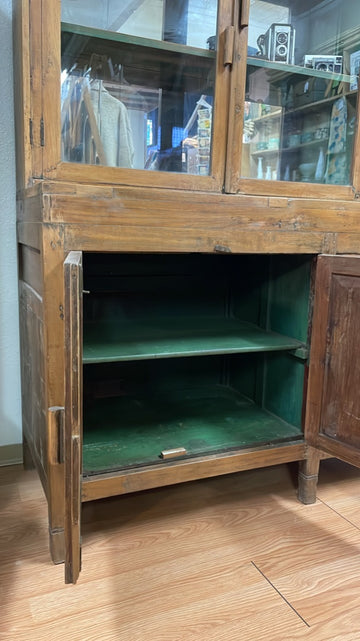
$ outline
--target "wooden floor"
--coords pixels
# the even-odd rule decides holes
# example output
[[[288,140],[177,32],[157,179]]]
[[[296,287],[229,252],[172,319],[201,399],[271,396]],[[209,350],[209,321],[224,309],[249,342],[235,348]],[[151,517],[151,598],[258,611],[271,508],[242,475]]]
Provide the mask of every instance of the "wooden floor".
[[[47,546],[47,509],[40,485],[34,472],[24,472],[21,467],[0,468],[0,640],[5,641],[269,641],[307,640],[312,641],[360,641],[360,472],[335,460],[327,460],[322,462],[317,504],[306,507],[297,501],[294,482],[297,467],[282,466],[203,481],[85,505],[83,517],[83,570],[77,586],[63,585],[63,567],[50,564]]]

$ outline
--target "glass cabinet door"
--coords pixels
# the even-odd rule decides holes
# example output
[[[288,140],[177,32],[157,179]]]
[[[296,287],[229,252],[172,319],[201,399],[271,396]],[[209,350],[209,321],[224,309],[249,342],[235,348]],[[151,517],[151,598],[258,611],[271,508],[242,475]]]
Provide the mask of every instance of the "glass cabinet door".
[[[343,185],[350,185],[356,116],[357,85],[360,62],[360,3],[353,0],[250,0],[242,162],[242,177],[247,178]]]
[[[217,0],[61,0],[62,33],[61,38],[61,153],[63,161],[89,164],[184,173],[199,175],[210,175],[216,55]]]

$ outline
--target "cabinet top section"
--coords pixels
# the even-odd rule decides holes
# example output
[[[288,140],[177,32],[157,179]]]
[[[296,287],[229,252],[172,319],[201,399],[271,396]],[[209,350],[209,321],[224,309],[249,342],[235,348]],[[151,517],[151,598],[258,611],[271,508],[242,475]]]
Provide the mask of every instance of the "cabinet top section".
[[[350,0],[262,1],[236,2],[232,0],[100,0],[64,0],[50,4],[40,0],[29,3],[15,0],[17,148],[19,190],[41,180],[186,191],[296,198],[353,200],[360,191],[360,174],[357,88],[360,63],[360,8]]]
[[[268,253],[293,253],[314,254],[359,253],[360,241],[360,206],[358,200],[341,201],[335,198],[336,188],[327,187],[334,195],[333,199],[322,199],[235,195],[183,191],[180,204],[178,190],[124,186],[118,187],[42,181],[24,192],[18,202],[18,225],[19,241],[41,250],[44,245],[46,236],[53,229],[60,235],[58,248],[61,252],[75,249],[87,251],[145,252]]]

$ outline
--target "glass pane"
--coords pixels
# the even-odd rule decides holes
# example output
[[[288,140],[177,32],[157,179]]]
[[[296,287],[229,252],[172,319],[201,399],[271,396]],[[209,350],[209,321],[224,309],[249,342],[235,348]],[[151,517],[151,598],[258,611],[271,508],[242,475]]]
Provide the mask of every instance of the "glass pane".
[[[250,0],[250,11],[242,173],[244,177],[275,180],[349,185],[356,116],[357,83],[360,61],[360,3],[348,0]]]
[[[211,162],[211,142],[216,55],[217,0],[62,0],[62,79],[61,88],[62,126],[62,157],[64,161],[205,175],[209,174]]]

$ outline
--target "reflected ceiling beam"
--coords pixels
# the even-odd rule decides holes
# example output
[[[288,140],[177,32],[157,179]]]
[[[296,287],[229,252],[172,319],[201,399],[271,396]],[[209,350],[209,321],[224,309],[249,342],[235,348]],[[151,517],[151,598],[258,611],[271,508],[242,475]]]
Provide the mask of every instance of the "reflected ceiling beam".
[[[123,3],[122,11],[114,22],[110,25],[109,25],[108,29],[114,31],[118,31],[121,27],[134,12],[143,4],[145,0],[126,0]]]

